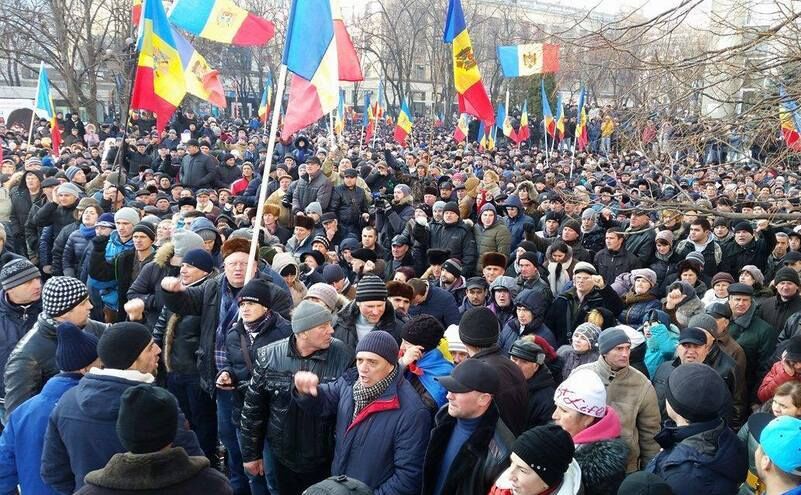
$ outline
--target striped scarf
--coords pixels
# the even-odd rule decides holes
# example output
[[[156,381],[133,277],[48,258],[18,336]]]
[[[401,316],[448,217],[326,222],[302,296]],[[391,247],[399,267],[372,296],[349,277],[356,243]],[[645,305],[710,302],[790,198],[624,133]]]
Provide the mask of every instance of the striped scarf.
[[[354,410],[353,415],[353,420],[357,416],[359,412],[382,395],[399,373],[397,364],[388,375],[371,386],[365,387],[357,380],[353,385]]]

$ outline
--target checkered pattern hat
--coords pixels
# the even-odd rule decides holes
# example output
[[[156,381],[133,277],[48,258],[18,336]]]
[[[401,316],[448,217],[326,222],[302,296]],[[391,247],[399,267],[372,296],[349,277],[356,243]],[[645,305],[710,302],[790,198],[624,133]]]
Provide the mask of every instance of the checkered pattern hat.
[[[43,312],[50,317],[55,317],[63,315],[74,308],[88,297],[88,293],[86,285],[79,280],[71,277],[61,276],[57,276],[49,279],[45,284],[42,291],[42,298]]]

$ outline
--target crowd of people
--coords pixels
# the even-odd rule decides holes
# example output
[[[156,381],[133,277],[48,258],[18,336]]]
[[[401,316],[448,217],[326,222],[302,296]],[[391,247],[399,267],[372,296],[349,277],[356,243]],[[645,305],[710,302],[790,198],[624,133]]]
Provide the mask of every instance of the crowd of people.
[[[272,158],[259,123],[216,119],[181,110],[162,133],[146,113],[133,115],[126,134],[111,124],[84,124],[76,113],[62,118],[63,146],[54,152],[46,122],[38,123],[29,139],[24,128],[0,126],[0,353],[3,432],[0,438],[0,492],[30,494],[193,493],[294,495],[304,493],[585,495],[602,494],[801,494],[801,229],[799,176],[789,165],[742,164],[699,149],[652,156],[626,151],[613,134],[619,119],[611,107],[602,111],[598,146],[573,156],[569,149],[544,151],[539,140],[485,150],[473,140],[457,143],[448,128],[416,124],[410,149],[393,145],[389,127],[365,143],[359,126],[347,126],[340,136],[316,125],[290,140],[277,142]]]

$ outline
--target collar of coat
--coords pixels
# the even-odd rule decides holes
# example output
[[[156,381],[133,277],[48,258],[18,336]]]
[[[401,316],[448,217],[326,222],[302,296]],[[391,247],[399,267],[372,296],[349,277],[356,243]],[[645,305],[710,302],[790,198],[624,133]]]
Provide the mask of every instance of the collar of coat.
[[[101,469],[88,473],[85,480],[88,484],[115,490],[135,491],[142,490],[155,490],[166,489],[194,477],[209,466],[209,459],[199,456],[189,456],[182,447],[174,447],[161,451],[144,454],[120,453],[114,455],[108,463]]]

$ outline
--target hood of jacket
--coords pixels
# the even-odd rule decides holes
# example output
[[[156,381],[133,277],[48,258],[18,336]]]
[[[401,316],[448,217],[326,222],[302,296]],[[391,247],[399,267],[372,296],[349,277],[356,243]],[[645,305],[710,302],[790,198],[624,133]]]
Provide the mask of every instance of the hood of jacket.
[[[162,268],[169,266],[170,259],[174,256],[175,252],[174,246],[172,241],[167,241],[161,246],[157,249],[153,260],[156,265]]]
[[[273,261],[271,267],[274,271],[280,275],[281,271],[286,267],[291,265],[295,267],[300,275],[299,265],[294,257],[291,253],[279,253],[274,256]]]
[[[574,436],[573,440],[576,445],[596,442],[618,438],[621,432],[621,428],[620,417],[613,407],[607,406],[605,415],[596,422],[584,430]]]
[[[114,377],[95,375],[89,372],[81,381],[76,389],[76,402],[84,417],[101,421],[111,421],[116,422],[119,410],[121,396],[124,390],[139,383],[130,380]]]

